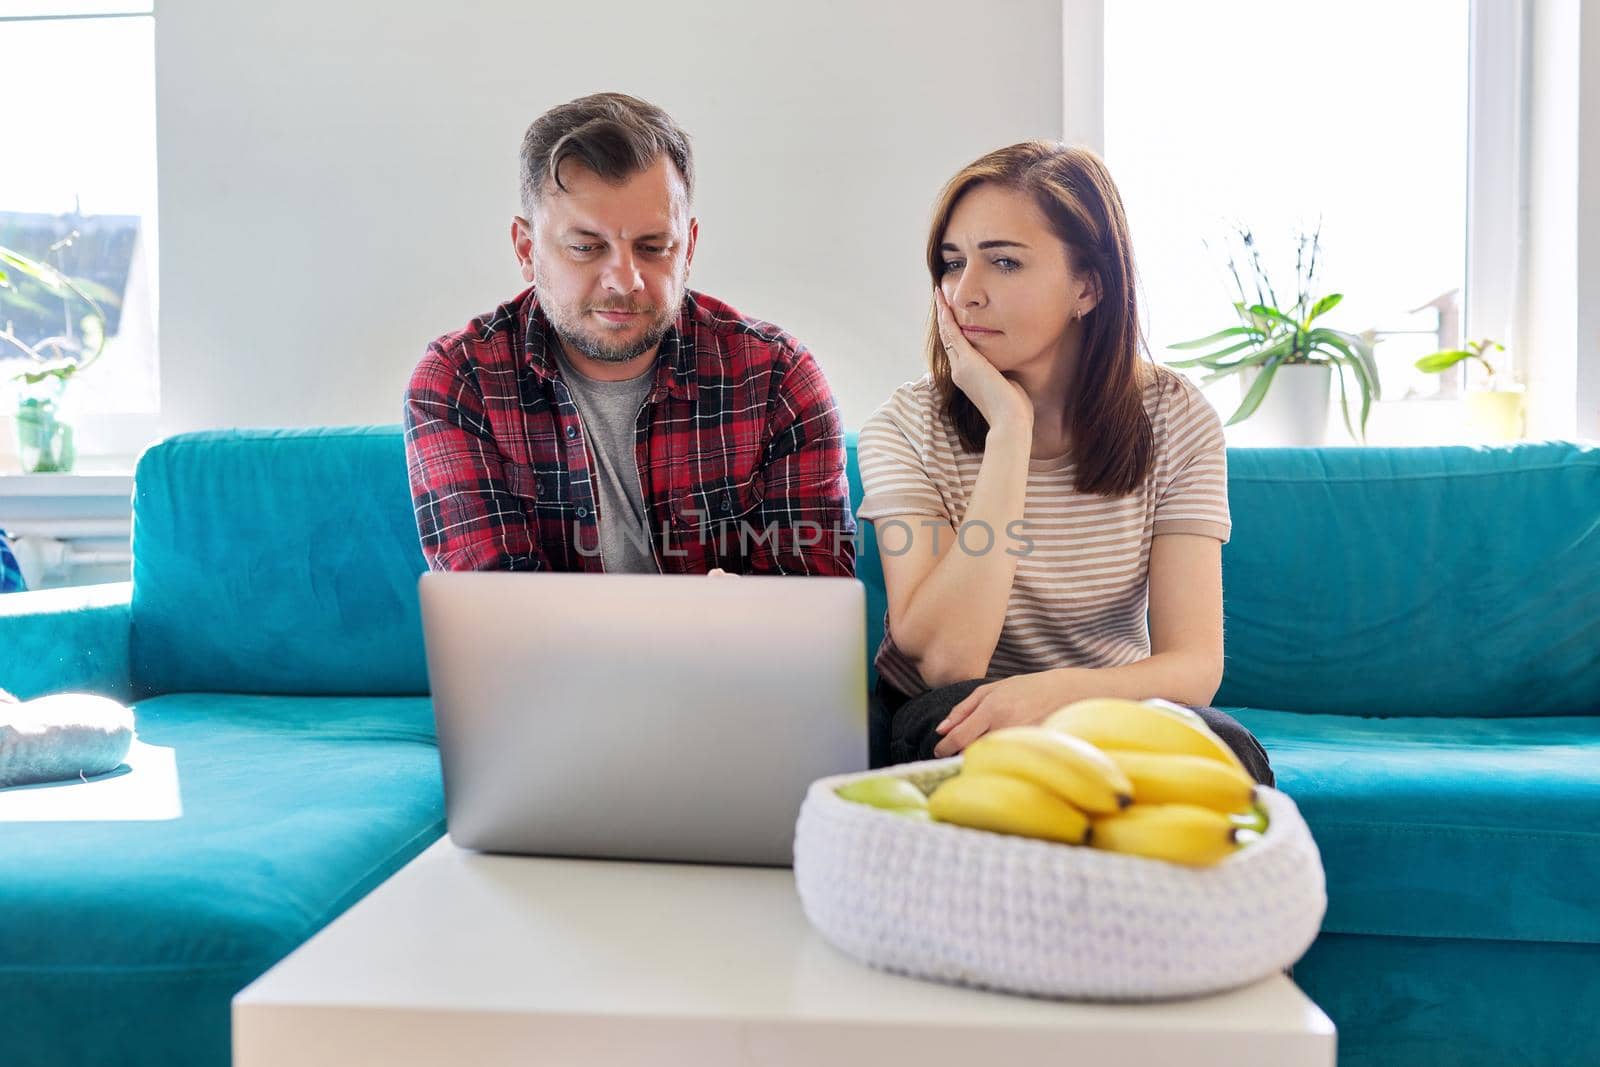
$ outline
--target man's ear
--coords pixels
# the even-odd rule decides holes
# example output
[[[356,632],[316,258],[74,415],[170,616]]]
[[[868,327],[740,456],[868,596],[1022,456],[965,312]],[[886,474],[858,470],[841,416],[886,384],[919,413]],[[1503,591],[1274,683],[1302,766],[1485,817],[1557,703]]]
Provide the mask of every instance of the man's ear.
[[[521,276],[526,282],[533,283],[535,278],[532,254],[533,236],[532,223],[520,216],[514,216],[511,225],[511,236],[515,255],[519,264]]]
[[[691,217],[689,222],[685,264],[686,270],[692,263],[697,243],[698,231],[698,218]]]

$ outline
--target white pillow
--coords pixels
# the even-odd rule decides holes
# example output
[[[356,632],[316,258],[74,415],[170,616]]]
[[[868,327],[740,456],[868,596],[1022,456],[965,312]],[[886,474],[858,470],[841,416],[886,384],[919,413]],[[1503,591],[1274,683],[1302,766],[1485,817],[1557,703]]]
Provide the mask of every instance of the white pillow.
[[[0,787],[99,775],[115,769],[127,755],[134,735],[134,717],[130,708],[107,698],[84,693],[63,693],[18,703],[0,702]]]

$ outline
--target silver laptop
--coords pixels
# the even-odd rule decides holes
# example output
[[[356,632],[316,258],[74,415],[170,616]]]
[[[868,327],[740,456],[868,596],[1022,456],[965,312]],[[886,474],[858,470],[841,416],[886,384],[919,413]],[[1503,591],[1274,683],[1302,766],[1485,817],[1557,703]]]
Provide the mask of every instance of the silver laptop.
[[[866,768],[864,588],[848,578],[670,576],[505,572],[428,572],[420,578],[421,613],[444,778],[448,833],[462,847],[490,852],[790,866],[794,825],[807,785],[818,777]]]

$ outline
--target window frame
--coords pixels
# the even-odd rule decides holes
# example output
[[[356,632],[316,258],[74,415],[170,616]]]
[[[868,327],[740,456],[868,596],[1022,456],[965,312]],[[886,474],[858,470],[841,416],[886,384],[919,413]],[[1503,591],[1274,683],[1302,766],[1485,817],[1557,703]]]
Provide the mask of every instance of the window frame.
[[[1469,0],[1468,64],[1467,203],[1465,225],[1466,265],[1462,306],[1463,338],[1494,337],[1512,348],[1514,374],[1524,377],[1528,369],[1515,341],[1526,276],[1529,94],[1531,12],[1526,0]],[[1063,139],[1105,154],[1104,27],[1105,0],[1063,0]]]
[[[1524,377],[1528,369],[1521,345],[1513,344],[1518,331],[1527,269],[1529,153],[1526,142],[1530,119],[1529,79],[1531,30],[1530,11],[1524,0],[1469,0],[1467,232],[1466,276],[1463,297],[1463,339],[1490,337],[1509,345],[1513,375]]]
[[[161,421],[161,401],[159,383],[161,368],[160,329],[158,320],[155,335],[157,339],[153,370],[157,377],[156,411],[98,411],[77,416],[72,420],[76,433],[77,473],[101,473],[120,470],[131,471],[138,456],[148,444],[159,436]],[[0,13],[0,26],[17,23],[81,21],[99,21],[117,19],[156,19],[155,4],[145,0],[142,7],[138,2],[97,4],[98,9],[67,12]],[[159,270],[158,254],[148,253],[152,270]],[[0,381],[0,395],[7,392]],[[151,278],[152,283],[159,285],[158,279]]]

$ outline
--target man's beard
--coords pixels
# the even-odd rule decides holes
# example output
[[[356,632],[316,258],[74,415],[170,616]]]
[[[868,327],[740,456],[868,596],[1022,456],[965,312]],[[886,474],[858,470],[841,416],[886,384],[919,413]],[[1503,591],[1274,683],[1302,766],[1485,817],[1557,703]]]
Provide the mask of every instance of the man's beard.
[[[684,294],[684,287],[679,285],[672,301],[658,309],[628,305],[621,306],[593,305],[574,313],[572,309],[551,302],[542,306],[551,325],[563,345],[596,362],[615,364],[627,363],[657,346],[677,319]],[[583,321],[591,312],[607,310],[657,314],[648,327],[636,340],[619,344],[608,343],[604,336],[585,328]]]

